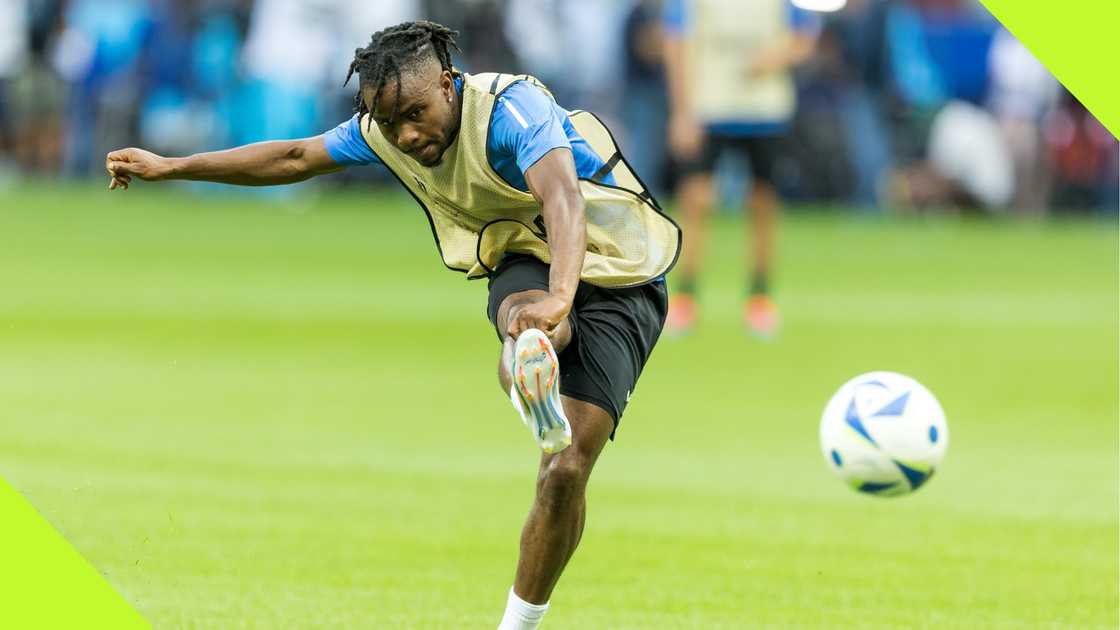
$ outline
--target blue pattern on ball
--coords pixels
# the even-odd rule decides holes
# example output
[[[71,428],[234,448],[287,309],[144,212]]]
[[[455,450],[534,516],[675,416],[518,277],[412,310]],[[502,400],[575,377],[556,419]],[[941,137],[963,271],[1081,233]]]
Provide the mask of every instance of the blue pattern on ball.
[[[856,488],[858,491],[870,494],[877,494],[894,489],[898,486],[898,482],[883,483],[869,482],[863,482]]]

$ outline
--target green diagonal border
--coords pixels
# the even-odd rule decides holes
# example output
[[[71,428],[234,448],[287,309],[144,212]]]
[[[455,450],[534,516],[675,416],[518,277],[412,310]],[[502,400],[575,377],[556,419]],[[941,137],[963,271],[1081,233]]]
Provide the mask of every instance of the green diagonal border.
[[[1116,72],[1120,58],[1120,46],[1117,39],[1117,27],[1120,23],[1120,3],[1116,0],[1069,0],[1063,3],[1044,0],[979,0],[1115,137],[1120,138],[1120,73]]]
[[[5,481],[0,479],[0,603],[0,627],[34,630],[45,629],[113,629],[127,630],[151,627],[109,584],[34,508],[24,497]]]

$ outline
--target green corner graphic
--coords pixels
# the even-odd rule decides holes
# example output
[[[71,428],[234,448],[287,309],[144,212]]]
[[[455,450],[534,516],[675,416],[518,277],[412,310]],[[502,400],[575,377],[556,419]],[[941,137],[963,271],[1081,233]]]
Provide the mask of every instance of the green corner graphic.
[[[45,629],[120,629],[147,628],[151,627],[109,584],[33,507],[27,500],[6,482],[0,479],[0,603],[0,627],[32,630]]]
[[[1120,47],[1116,42],[1116,27],[1120,22],[1120,3],[1115,0],[1073,0],[1069,2],[1050,2],[1015,0],[981,0],[982,4],[1083,104],[1115,137],[1120,137],[1120,84],[1117,80],[1116,63],[1120,56]]]

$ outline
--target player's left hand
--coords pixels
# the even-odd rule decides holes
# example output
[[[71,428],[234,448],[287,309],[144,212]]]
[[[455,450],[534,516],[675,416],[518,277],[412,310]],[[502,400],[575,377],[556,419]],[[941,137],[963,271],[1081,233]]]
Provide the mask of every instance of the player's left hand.
[[[554,295],[549,295],[541,300],[527,304],[518,310],[509,323],[507,331],[511,338],[515,339],[523,332],[531,328],[536,328],[542,331],[551,339],[555,333],[557,328],[571,310],[571,304],[567,301]]]
[[[749,63],[747,69],[747,78],[758,79],[785,71],[788,67],[788,60],[782,50],[775,48],[770,48],[760,51]]]
[[[146,181],[158,181],[167,177],[171,169],[169,159],[146,150],[135,148],[128,148],[112,151],[106,155],[106,168],[110,178],[109,190],[119,189],[128,189],[133,176]]]

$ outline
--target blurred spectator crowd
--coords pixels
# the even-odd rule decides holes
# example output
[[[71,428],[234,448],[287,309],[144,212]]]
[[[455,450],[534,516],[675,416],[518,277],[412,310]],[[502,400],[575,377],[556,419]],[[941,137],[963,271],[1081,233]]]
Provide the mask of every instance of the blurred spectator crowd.
[[[653,0],[0,0],[0,180],[29,175],[83,177],[100,174],[107,149],[138,145],[159,153],[179,155],[269,139],[311,136],[331,128],[352,115],[354,86],[341,86],[355,48],[366,45],[372,32],[401,21],[426,18],[460,30],[458,64],[465,71],[530,72],[546,83],[565,107],[594,110],[610,122],[630,160],[655,190],[670,191],[674,172],[666,141],[667,103],[661,44],[662,7]],[[1120,204],[1118,141],[974,0],[849,0],[842,10],[824,15],[814,54],[796,70],[799,108],[775,169],[775,183],[787,200],[893,210],[953,207],[1036,214],[1052,209],[1115,212]],[[379,178],[378,169],[350,169],[341,183]],[[727,167],[725,176],[733,181],[743,169]]]

